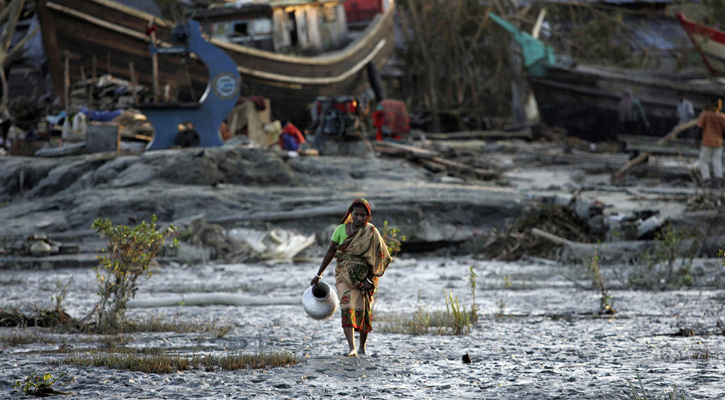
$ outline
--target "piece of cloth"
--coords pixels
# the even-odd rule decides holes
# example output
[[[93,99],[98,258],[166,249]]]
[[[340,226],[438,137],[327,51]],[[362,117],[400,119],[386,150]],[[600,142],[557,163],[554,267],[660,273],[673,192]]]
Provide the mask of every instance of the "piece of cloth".
[[[300,144],[305,143],[305,139],[303,134],[301,132],[296,126],[291,123],[287,123],[284,127],[278,141],[279,146],[283,149],[289,151],[297,151]]]
[[[393,139],[401,139],[406,133],[410,131],[410,120],[405,103],[398,100],[382,100],[378,105],[372,116],[373,124],[377,127],[376,140],[382,140],[384,136],[383,132],[389,132]]]
[[[713,176],[717,179],[723,179],[722,166],[722,155],[723,151],[722,147],[711,147],[703,146],[700,148],[699,163],[700,172],[703,181],[707,181],[711,179],[710,171],[710,167],[712,167]]]
[[[677,105],[677,112],[679,124],[685,123],[693,119],[695,115],[694,108],[692,102],[686,99],[682,99],[684,100],[679,101]]]
[[[697,126],[703,129],[703,133],[702,146],[709,147],[722,147],[722,135],[725,130],[725,114],[718,111],[709,110],[707,111],[703,111],[698,118]]]
[[[340,220],[339,224],[344,224],[353,221],[351,216],[353,209],[356,205],[360,205],[366,208],[369,217],[368,221],[372,218],[370,205],[368,201],[362,198],[358,198],[352,202],[347,211],[344,217]]]
[[[375,226],[368,222],[357,229],[337,246],[337,263],[335,271],[336,287],[340,302],[341,315],[343,327],[351,327],[360,332],[370,332],[372,328],[372,307],[374,300],[374,294],[377,289],[378,280],[384,273],[392,259],[383,238]],[[348,212],[336,230],[344,229],[353,207],[357,204],[364,205],[369,211],[369,203],[363,199],[358,199],[349,207]],[[363,289],[365,279],[369,279],[373,284],[371,289]],[[337,240],[342,236],[338,233]],[[333,232],[333,241],[336,236]]]

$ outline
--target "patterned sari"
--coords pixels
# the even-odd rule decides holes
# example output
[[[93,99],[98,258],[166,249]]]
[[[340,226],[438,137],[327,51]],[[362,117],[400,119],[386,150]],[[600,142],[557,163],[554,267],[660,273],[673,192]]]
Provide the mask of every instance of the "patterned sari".
[[[378,279],[385,271],[391,260],[386,244],[378,231],[370,222],[355,231],[337,247],[337,265],[335,270],[336,288],[339,296],[343,327],[351,327],[360,332],[371,332],[371,328],[373,296],[377,288]],[[362,287],[366,279],[370,279],[374,286],[368,290]]]

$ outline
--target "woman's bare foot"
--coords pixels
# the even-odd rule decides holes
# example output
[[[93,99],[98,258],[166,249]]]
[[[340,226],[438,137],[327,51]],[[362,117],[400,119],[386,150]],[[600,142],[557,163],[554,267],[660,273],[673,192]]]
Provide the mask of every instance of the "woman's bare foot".
[[[366,348],[363,347],[359,349],[359,354],[362,355],[367,355],[367,353]]]
[[[351,349],[347,355],[349,357],[356,357],[358,356],[358,352],[357,349]]]

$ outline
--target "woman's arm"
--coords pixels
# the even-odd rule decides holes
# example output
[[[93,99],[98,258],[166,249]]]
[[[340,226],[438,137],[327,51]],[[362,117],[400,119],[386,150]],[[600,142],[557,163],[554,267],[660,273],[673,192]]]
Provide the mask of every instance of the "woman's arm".
[[[330,263],[335,255],[336,251],[337,243],[331,241],[329,246],[322,261],[321,265],[318,270],[317,274],[312,280],[310,284],[313,285],[317,284],[321,280],[322,274]]]

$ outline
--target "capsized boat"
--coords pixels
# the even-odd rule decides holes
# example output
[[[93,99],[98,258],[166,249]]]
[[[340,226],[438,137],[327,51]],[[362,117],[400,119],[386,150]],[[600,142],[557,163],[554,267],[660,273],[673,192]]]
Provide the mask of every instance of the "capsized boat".
[[[591,140],[604,140],[615,139],[623,131],[618,120],[618,104],[625,91],[631,90],[634,96],[639,99],[645,110],[651,127],[648,133],[655,136],[663,136],[677,125],[676,105],[679,100],[678,95],[682,92],[698,110],[716,98],[725,96],[725,83],[719,80],[678,74],[580,64],[557,57],[551,47],[528,33],[521,31],[504,19],[490,12],[491,18],[510,33],[521,47],[528,80],[534,92],[541,116],[548,125],[565,127],[570,134]]]

